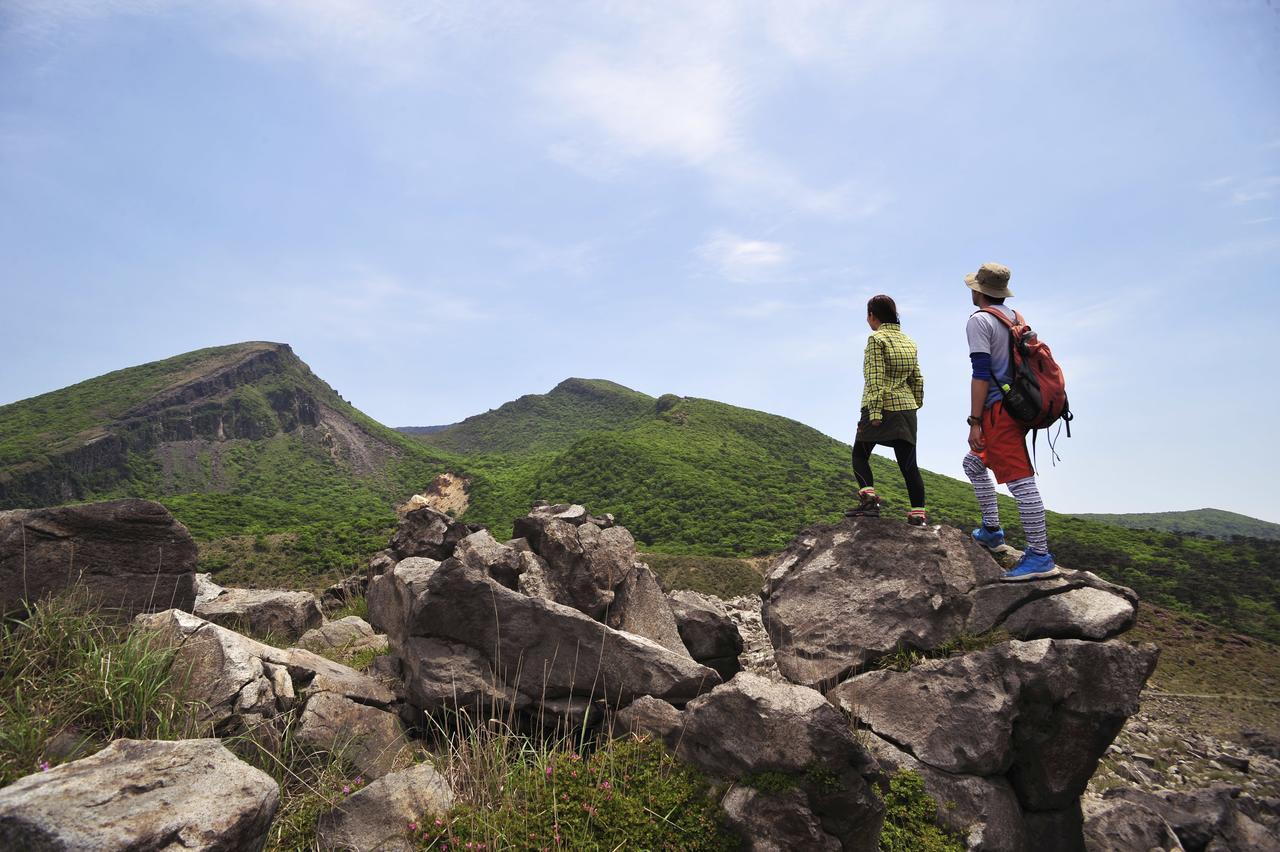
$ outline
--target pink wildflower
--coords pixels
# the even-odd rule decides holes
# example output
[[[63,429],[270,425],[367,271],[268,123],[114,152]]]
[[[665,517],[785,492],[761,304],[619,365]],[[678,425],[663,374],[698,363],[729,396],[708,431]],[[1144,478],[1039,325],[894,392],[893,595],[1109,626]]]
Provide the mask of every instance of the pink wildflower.
[[[436,818],[433,823],[437,826],[442,826],[443,824],[442,820],[440,818]]]
[[[46,760],[39,762],[39,768],[42,772],[47,771],[51,768],[51,764]]]
[[[553,770],[552,766],[548,765],[545,771],[546,776],[549,777],[553,774]]]
[[[418,824],[415,822],[408,822],[408,829],[411,831],[416,831],[418,828]]]
[[[608,780],[605,780],[600,783],[599,787],[602,789],[607,790],[611,789],[612,785]]]
[[[342,792],[345,794],[349,794],[351,790],[350,786],[345,784],[342,788]]]
[[[358,786],[363,786],[364,780],[361,776],[357,776],[353,782]]]

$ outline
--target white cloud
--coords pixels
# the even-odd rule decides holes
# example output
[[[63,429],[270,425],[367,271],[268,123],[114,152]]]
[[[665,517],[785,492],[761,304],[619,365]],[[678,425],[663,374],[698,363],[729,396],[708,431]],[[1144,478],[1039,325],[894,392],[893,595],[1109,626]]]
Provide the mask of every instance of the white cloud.
[[[761,280],[770,277],[784,267],[788,260],[788,251],[783,244],[771,241],[748,239],[726,231],[717,231],[698,250],[699,256],[715,268],[719,275],[732,281],[740,282]]]
[[[765,300],[754,304],[732,308],[728,313],[733,316],[751,319],[770,319],[778,315],[787,309],[788,305],[780,300]]]

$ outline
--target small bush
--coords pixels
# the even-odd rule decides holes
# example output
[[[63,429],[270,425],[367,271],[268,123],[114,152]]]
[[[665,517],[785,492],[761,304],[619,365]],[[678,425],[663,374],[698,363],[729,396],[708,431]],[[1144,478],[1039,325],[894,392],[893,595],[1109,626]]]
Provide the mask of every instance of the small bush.
[[[695,769],[677,761],[658,743],[646,740],[606,740],[587,758],[566,745],[544,749],[505,732],[487,739],[494,756],[468,765],[483,765],[489,774],[454,783],[463,801],[444,818],[422,820],[418,840],[423,849],[486,849],[646,849],[731,850],[739,847],[738,838],[720,822],[720,813],[706,779]]]
[[[880,840],[880,849],[884,852],[964,852],[965,844],[957,835],[946,831],[936,825],[937,804],[925,791],[923,779],[916,773],[901,769],[890,779],[889,792],[884,798],[886,809],[885,821]]]

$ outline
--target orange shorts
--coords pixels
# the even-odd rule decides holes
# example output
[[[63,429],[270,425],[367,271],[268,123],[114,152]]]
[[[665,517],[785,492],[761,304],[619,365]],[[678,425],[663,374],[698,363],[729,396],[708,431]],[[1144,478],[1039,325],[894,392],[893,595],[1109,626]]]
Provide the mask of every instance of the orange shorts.
[[[988,469],[994,473],[999,484],[1034,476],[1034,470],[1026,446],[1025,438],[1029,428],[1020,423],[1004,410],[1003,401],[997,401],[983,412],[982,420],[984,448],[978,455]]]

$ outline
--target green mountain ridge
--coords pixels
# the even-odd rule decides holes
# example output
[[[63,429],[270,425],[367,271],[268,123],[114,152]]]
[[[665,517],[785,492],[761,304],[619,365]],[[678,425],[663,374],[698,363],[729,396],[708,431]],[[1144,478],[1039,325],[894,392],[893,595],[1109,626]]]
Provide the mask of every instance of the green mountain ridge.
[[[709,400],[668,395],[655,398],[604,380],[574,378],[446,427],[413,436],[385,427],[348,405],[283,344],[251,343],[205,350],[115,373],[0,408],[0,509],[130,495],[161,499],[197,536],[204,569],[226,573],[223,579],[308,585],[349,572],[385,543],[396,505],[448,470],[469,481],[466,520],[486,524],[503,538],[534,500],[570,501],[615,514],[647,552],[677,556],[742,557],[774,554],[810,523],[837,521],[856,493],[846,445],[794,420]],[[1279,543],[1252,539],[1221,541],[1132,529],[1050,512],[1049,522],[1055,555],[1063,565],[1088,569],[1135,588],[1147,601],[1210,618],[1232,629],[1280,641]],[[932,519],[967,530],[977,510],[968,482],[924,471]],[[872,460],[888,514],[905,513],[906,496],[894,463],[877,455]],[[1014,505],[1002,496],[1001,509],[1012,540],[1021,537]]]
[[[1132,529],[1146,529],[1222,538],[1237,536],[1280,541],[1280,525],[1241,514],[1214,508],[1166,512],[1109,514],[1097,513],[1076,513],[1075,517],[1098,521]]]

